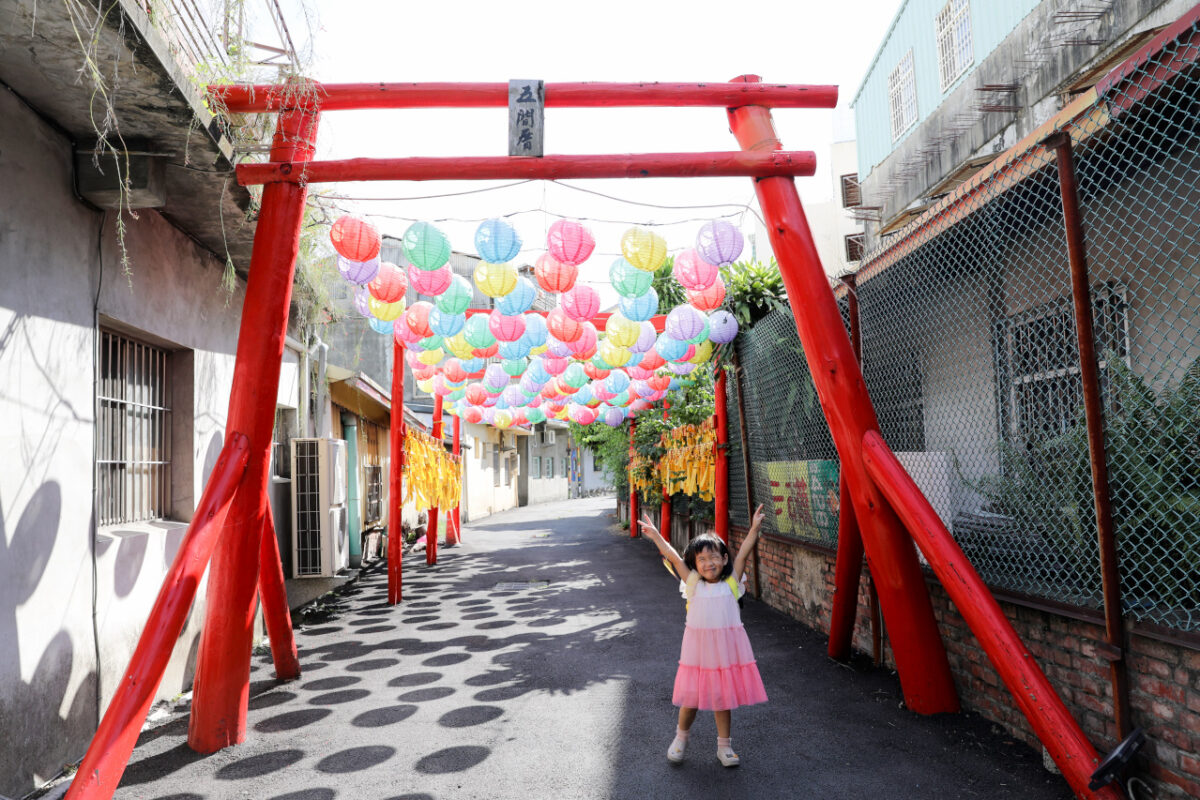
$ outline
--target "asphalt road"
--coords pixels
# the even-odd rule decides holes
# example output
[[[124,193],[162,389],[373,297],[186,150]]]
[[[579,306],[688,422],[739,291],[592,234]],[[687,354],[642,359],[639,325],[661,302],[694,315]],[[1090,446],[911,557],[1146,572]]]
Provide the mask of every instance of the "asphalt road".
[[[670,698],[684,615],[683,600],[648,543],[613,527],[611,497],[552,503],[500,513],[464,527],[464,545],[441,551],[438,565],[427,568],[421,555],[406,557],[402,605],[386,607],[386,575],[376,570],[307,620],[297,634],[304,677],[287,685],[273,680],[269,656],[254,656],[247,742],[204,758],[187,749],[185,715],[144,733],[116,795],[119,800],[429,800],[579,798],[889,798],[1070,799],[1065,780],[1042,769],[1040,755],[973,715],[918,716],[903,710],[896,676],[865,664],[841,665],[826,658],[824,637],[750,598],[742,613],[771,701],[733,713],[733,741],[743,765],[727,770],[715,759],[715,728],[710,714],[699,715],[685,763],[674,767],[664,757],[676,723]]]

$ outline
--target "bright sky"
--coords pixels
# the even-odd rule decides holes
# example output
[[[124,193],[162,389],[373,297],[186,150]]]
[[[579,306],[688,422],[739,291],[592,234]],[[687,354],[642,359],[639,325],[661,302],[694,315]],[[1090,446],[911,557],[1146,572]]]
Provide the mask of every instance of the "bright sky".
[[[391,0],[310,0],[314,78],[327,82],[428,81],[504,82],[516,77],[558,81],[717,82],[750,72],[769,82],[839,85],[839,139],[853,136],[848,104],[902,0],[776,1],[725,4],[613,0],[604,3],[461,0],[423,3]],[[338,202],[343,208],[372,217],[384,233],[399,236],[413,218],[434,221],[449,234],[454,249],[473,253],[473,232],[480,219],[505,215],[526,241],[521,260],[532,261],[544,248],[545,229],[560,216],[590,219],[598,247],[583,277],[604,281],[622,232],[633,224],[675,223],[659,228],[673,252],[690,246],[702,221],[727,214],[736,223],[754,192],[749,178],[573,181],[574,186],[641,203],[677,206],[728,205],[701,209],[661,209],[618,202],[546,182],[438,199]],[[507,109],[330,112],[322,117],[318,158],[484,155],[507,155]],[[546,110],[545,153],[616,153],[737,150],[723,109],[550,109]],[[785,149],[815,150],[822,166],[834,134],[834,111],[779,109],[772,113]],[[330,190],[351,197],[410,198],[477,190],[500,182],[396,182],[340,184]],[[817,177],[796,179],[804,201],[812,203],[830,198],[831,176],[819,167]],[[303,31],[292,30],[298,48],[304,49]]]

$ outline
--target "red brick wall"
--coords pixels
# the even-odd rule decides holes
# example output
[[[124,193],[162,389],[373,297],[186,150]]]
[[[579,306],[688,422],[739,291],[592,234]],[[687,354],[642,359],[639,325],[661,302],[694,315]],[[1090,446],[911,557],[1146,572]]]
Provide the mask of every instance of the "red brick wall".
[[[1133,724],[1145,730],[1148,740],[1141,757],[1143,779],[1153,787],[1156,798],[1200,798],[1200,651],[1135,633],[1130,636],[1127,657]],[[1002,609],[1082,728],[1103,755],[1117,743],[1107,661],[1097,653],[1096,644],[1104,639],[1104,625],[1002,601]],[[834,584],[835,553],[774,538],[760,538],[758,567],[763,601],[816,629],[828,631]],[[939,583],[931,578],[928,586],[963,708],[975,711],[1040,750],[1040,743]],[[865,579],[859,588],[859,612],[854,635],[854,648],[870,655],[872,648]],[[731,549],[737,550],[746,530],[731,528]],[[884,661],[894,667],[884,636]],[[753,561],[747,569],[753,586]]]

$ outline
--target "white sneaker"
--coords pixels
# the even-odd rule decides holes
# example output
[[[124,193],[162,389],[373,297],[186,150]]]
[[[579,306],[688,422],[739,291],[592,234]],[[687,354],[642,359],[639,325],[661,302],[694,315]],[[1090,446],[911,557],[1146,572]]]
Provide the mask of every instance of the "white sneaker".
[[[676,736],[669,747],[667,753],[667,759],[673,763],[679,763],[683,762],[687,743],[686,739]]]
[[[731,747],[723,747],[718,749],[717,753],[717,757],[724,767],[737,767],[740,763],[740,757],[735,753]]]

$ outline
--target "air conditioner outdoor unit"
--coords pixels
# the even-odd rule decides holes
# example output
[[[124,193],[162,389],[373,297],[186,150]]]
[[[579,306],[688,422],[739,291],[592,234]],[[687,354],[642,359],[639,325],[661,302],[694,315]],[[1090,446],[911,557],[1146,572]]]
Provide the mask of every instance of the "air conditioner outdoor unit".
[[[292,480],[291,485],[292,513],[293,577],[331,577],[349,566],[348,510],[346,506],[347,460],[345,441],[317,438],[292,438],[291,443]]]
[[[551,445],[555,443],[556,439],[556,432],[547,428],[543,429],[542,438],[542,445]]]

